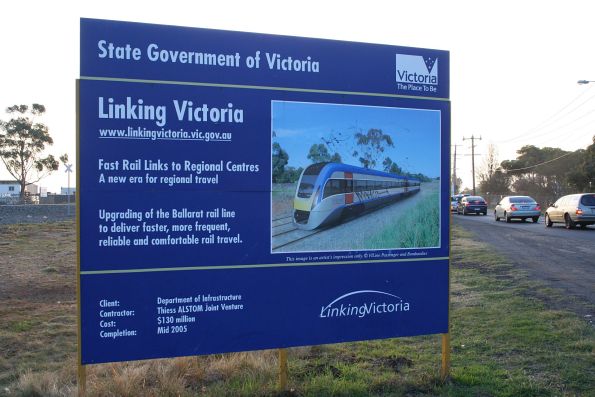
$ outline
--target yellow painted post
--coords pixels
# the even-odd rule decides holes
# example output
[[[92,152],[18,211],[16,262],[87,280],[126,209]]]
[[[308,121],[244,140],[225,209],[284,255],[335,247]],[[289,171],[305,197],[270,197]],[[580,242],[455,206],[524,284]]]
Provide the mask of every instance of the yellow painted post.
[[[448,281],[448,303],[447,333],[442,334],[442,339],[441,348],[442,352],[441,359],[441,364],[440,377],[442,382],[446,381],[450,375],[450,273],[452,242],[452,212],[450,209],[450,197],[448,206],[449,216],[449,238]],[[451,174],[449,171],[449,190],[452,185]]]
[[[281,348],[279,351],[279,390],[282,392],[287,390],[288,369],[287,364],[287,349]]]
[[[77,308],[77,338],[78,360],[77,378],[78,394],[79,397],[84,397],[86,394],[86,366],[81,364],[82,362],[81,343],[81,314],[80,267],[80,197],[79,190],[77,187],[76,192],[76,211],[77,251],[77,270],[76,274],[77,280],[76,288]],[[76,147],[77,153],[80,153],[79,147],[80,129],[80,80],[76,79]],[[80,186],[80,156],[77,156],[77,186]]]
[[[442,353],[441,366],[440,377],[442,382],[446,381],[450,374],[450,335],[451,334],[447,333],[442,335]]]
[[[86,394],[86,366],[84,365],[80,365],[79,363],[78,368],[77,375],[78,397],[84,397]]]

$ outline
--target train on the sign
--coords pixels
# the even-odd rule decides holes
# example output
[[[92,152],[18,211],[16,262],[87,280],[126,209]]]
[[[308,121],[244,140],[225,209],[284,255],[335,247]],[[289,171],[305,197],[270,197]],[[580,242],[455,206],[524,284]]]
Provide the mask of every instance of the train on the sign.
[[[293,222],[298,228],[310,230],[335,223],[347,216],[360,214],[365,211],[417,193],[420,189],[420,181],[417,179],[339,163],[319,163],[308,166],[303,172],[298,182],[294,200]]]

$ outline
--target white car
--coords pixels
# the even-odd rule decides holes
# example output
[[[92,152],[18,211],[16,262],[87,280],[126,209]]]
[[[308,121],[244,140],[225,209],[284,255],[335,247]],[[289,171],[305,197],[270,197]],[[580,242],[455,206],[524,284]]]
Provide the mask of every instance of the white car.
[[[494,212],[494,218],[496,222],[503,218],[508,223],[510,223],[512,219],[519,219],[524,222],[528,218],[532,219],[534,223],[537,223],[541,214],[541,207],[534,199],[529,196],[505,196],[496,206]]]
[[[584,193],[582,194],[573,194],[562,197],[546,210],[545,217],[545,223],[546,227],[550,227],[555,223],[563,223],[567,229],[572,229],[576,226],[583,227],[590,225],[595,224],[595,193]]]

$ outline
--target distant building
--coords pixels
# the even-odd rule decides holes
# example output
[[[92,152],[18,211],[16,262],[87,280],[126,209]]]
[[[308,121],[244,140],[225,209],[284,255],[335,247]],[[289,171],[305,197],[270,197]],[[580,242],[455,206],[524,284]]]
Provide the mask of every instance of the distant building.
[[[17,203],[19,199],[21,191],[20,183],[15,180],[0,180],[0,200],[2,204],[11,203]],[[30,202],[36,202],[37,200],[39,186],[35,184],[31,184],[26,186],[25,190],[27,199]]]
[[[61,191],[60,194],[63,195],[74,195],[76,192],[76,188],[74,187],[66,188],[68,187],[61,187]]]
[[[20,194],[20,185],[16,180],[12,181],[6,180],[0,180],[0,197],[10,197],[19,196]]]

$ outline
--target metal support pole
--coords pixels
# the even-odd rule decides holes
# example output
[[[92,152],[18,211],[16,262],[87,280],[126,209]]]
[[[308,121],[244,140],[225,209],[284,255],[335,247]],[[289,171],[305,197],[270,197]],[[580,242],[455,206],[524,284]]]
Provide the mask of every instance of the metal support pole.
[[[287,364],[287,349],[281,348],[279,351],[279,390],[282,392],[287,390],[288,369]]]
[[[67,215],[70,216],[70,204],[71,200],[70,199],[71,195],[70,190],[70,174],[72,171],[72,164],[64,164],[66,168],[66,171],[68,178],[67,186],[68,184],[67,191]]]
[[[70,172],[67,171],[68,176],[67,189],[68,198],[67,207],[67,215],[70,216]]]

